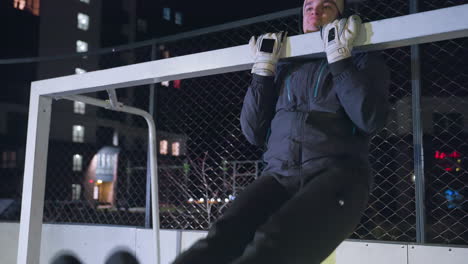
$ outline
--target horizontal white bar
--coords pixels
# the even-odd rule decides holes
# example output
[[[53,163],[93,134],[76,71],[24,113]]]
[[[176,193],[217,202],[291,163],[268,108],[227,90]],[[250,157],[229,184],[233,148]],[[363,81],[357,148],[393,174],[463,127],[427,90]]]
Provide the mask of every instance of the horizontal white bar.
[[[149,62],[120,67],[77,75],[33,82],[34,89],[40,89],[39,94],[57,96],[85,93],[94,91],[140,85],[171,80],[197,77],[250,69],[253,62],[248,44],[239,46]],[[468,4],[453,7],[377,21],[365,24],[361,35],[357,41],[357,48],[363,50],[371,50],[393,48],[408,45],[425,43],[468,36],[468,20],[466,16],[468,12]],[[322,43],[318,32],[290,37],[288,39],[283,59],[311,56],[312,57],[321,56],[323,52]]]

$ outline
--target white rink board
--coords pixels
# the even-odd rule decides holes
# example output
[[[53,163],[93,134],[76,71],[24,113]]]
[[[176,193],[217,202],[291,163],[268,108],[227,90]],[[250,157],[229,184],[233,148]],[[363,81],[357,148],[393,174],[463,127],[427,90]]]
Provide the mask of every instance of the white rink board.
[[[193,243],[202,238],[206,236],[207,232],[203,231],[186,231],[182,233],[181,250],[183,251],[189,248]]]
[[[446,247],[448,246],[441,247],[435,246],[431,246],[409,245],[408,255],[409,263],[434,264],[468,264],[468,249],[460,247]]]
[[[0,263],[5,264],[16,263],[18,243],[19,227],[19,223],[6,223],[0,222]]]
[[[336,249],[336,258],[337,264],[407,264],[407,252],[408,246],[407,244],[366,242],[356,241],[345,241]]]
[[[136,229],[136,255],[141,263],[155,263],[154,245],[153,232],[151,229]],[[177,239],[177,235],[182,231],[168,230],[160,230],[160,239],[161,243],[160,247],[161,251],[161,264],[169,263],[174,260],[177,254],[176,249]]]
[[[104,263],[106,258],[114,250],[118,248],[126,249],[135,254],[135,228],[122,227],[116,228],[111,226],[57,225],[51,225],[47,224],[43,225],[41,247],[40,263],[49,263],[56,255],[61,250],[75,252],[83,263]]]
[[[66,250],[74,252],[85,263],[104,263],[105,258],[117,249],[124,248],[135,254],[142,264],[154,264],[154,252],[152,252],[152,230],[129,227],[86,225],[63,225],[43,224],[43,231],[40,264],[49,264],[51,260],[59,251]],[[412,245],[403,243],[390,243],[347,240],[336,249],[336,264],[463,264],[468,264],[468,248],[462,247]],[[177,254],[177,243],[180,243],[182,249],[189,247],[192,243],[206,235],[205,231],[193,231],[161,230],[161,264],[170,264]],[[0,223],[0,264],[16,264],[17,245],[19,229],[19,223]],[[181,241],[177,241],[179,236],[182,232]]]

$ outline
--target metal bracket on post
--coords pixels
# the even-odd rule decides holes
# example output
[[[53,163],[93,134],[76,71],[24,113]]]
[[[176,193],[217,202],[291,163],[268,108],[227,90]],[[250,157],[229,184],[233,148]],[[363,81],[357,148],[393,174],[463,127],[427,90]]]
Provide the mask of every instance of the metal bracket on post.
[[[118,110],[118,109],[123,107],[123,104],[119,102],[118,101],[117,95],[115,89],[108,89],[106,90],[109,96],[109,100],[106,100],[106,103],[110,106],[106,107],[107,109]]]

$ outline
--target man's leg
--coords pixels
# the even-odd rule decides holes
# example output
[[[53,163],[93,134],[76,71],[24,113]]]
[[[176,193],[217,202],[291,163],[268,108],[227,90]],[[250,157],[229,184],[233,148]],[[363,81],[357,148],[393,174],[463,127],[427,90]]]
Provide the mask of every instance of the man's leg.
[[[290,197],[284,188],[273,176],[267,174],[262,176],[240,193],[231,206],[220,219],[216,221],[210,229],[207,237],[198,241],[189,249],[176,258],[173,264],[226,264],[233,260],[241,255],[248,243],[252,240],[256,230],[259,226],[265,223],[271,214],[278,210],[285,201]]]
[[[318,264],[326,258],[344,239],[348,238],[360,220],[362,212],[366,207],[368,199],[368,189],[367,178],[359,173],[366,173],[366,170],[346,169],[338,169],[334,168],[320,173],[309,182],[274,214],[270,218],[268,222],[258,229],[253,240],[248,246],[241,257],[229,264]]]

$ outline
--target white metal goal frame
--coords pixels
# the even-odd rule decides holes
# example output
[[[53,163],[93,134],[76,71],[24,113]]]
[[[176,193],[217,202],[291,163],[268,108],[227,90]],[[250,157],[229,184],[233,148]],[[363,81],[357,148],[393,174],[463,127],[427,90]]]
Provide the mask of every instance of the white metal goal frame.
[[[31,86],[27,139],[21,214],[17,261],[18,264],[39,264],[43,213],[46,171],[52,99],[65,99],[84,102],[96,106],[137,115],[144,117],[149,125],[152,207],[152,213],[156,259],[156,263],[160,264],[159,240],[158,181],[156,165],[156,133],[153,117],[145,111],[118,103],[115,94],[114,89],[180,79],[191,78],[250,69],[253,63],[250,49],[247,44],[233,47],[177,57],[75,75],[33,82]],[[372,22],[364,24],[355,48],[363,51],[380,50],[457,38],[468,36],[468,4]],[[282,59],[323,56],[323,47],[319,32],[288,37]],[[79,95],[79,94],[108,90],[111,100],[105,101]]]

